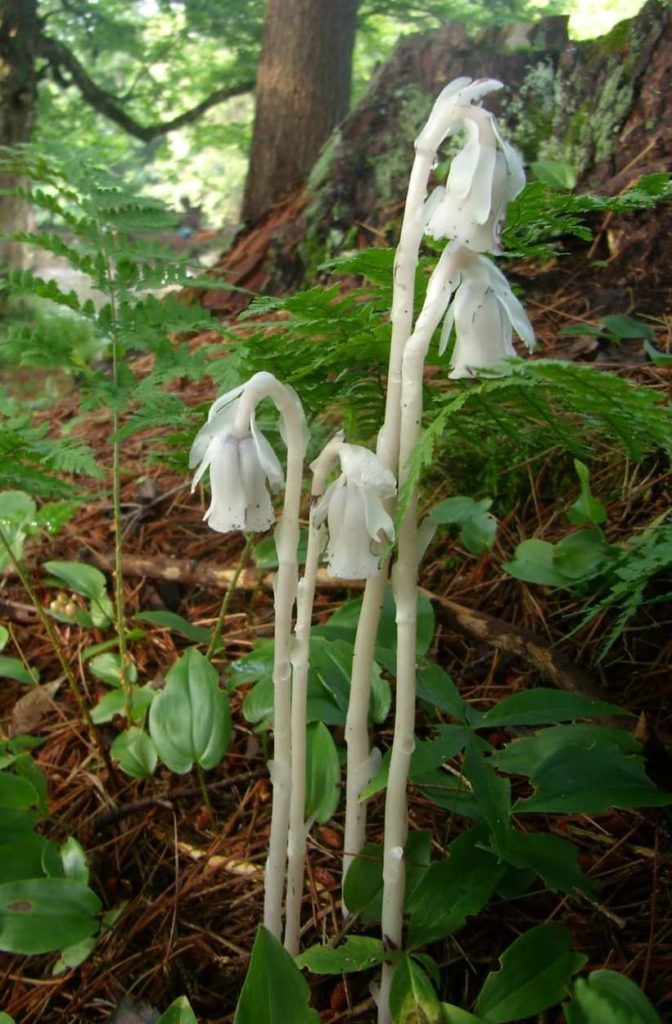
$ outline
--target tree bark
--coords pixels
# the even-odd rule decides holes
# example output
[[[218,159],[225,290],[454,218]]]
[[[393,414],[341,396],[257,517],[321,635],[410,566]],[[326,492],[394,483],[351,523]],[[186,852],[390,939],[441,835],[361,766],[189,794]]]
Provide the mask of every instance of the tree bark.
[[[30,141],[34,120],[37,96],[37,79],[35,61],[36,43],[40,28],[37,10],[37,0],[3,0],[0,10],[0,146],[14,146]],[[15,195],[0,195],[0,232],[25,230],[28,222],[28,205]],[[0,239],[0,267],[16,267],[22,264],[23,247],[18,243]],[[0,189],[13,189],[23,183],[14,176],[0,174]]]
[[[305,182],[321,148],[334,128],[348,113],[352,71],[352,58],[359,0],[269,0],[262,45],[262,55],[257,75],[256,110],[250,164],[243,203],[242,220],[255,220]]]

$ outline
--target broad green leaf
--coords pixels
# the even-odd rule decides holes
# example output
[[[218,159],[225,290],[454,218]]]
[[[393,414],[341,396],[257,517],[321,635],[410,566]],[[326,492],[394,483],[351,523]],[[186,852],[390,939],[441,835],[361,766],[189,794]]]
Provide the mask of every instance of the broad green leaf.
[[[484,1018],[476,1016],[454,1005],[445,1003],[441,1003],[441,1024],[490,1024]]]
[[[102,724],[112,721],[116,716],[125,714],[125,696],[121,689],[115,689],[103,696],[92,710],[91,717],[94,724]],[[131,695],[131,713],[134,720],[140,720],[154,700],[158,696],[158,692],[149,684],[143,687],[133,687]]]
[[[315,675],[335,703],[346,712],[349,701],[350,683],[353,650],[350,642],[339,638],[329,639],[318,635],[311,636],[310,647],[310,665],[311,675]]]
[[[93,657],[89,660],[89,667],[92,674],[97,678],[111,686],[118,688],[121,684],[121,662],[119,654],[112,652],[106,652]],[[129,660],[126,669],[127,682],[133,684],[137,681],[137,669],[134,662]]]
[[[39,819],[38,812],[4,806],[0,801],[0,832],[5,842],[10,843],[31,833],[37,824]]]
[[[231,732],[231,717],[226,693],[219,688],[217,672],[204,656],[192,647],[172,667],[167,674],[165,688],[157,694],[150,707],[149,720],[149,731],[160,759],[170,770],[180,774],[190,771],[195,763],[207,770],[217,766],[228,748]]]
[[[327,622],[313,630],[313,634],[328,637],[336,636],[354,642],[362,602],[362,598],[358,598],[344,603],[330,618]],[[396,651],[396,612],[392,590],[389,585],[386,589],[376,640],[376,647],[389,651]],[[426,596],[421,595],[418,602],[417,617],[417,635],[418,655],[424,655],[430,647],[435,631],[435,617],[431,603]]]
[[[382,724],[386,719],[389,713],[391,704],[391,693],[390,686],[387,680],[383,677],[380,665],[375,662],[372,668],[371,687],[369,714],[372,722],[376,724]]]
[[[102,907],[95,893],[79,882],[66,878],[40,878],[0,884],[0,950],[28,955],[62,950],[94,934],[98,928],[96,916]]]
[[[478,913],[489,901],[505,869],[493,854],[481,847],[488,834],[482,826],[466,831],[449,845],[447,858],[430,865],[408,902],[409,920],[408,942],[412,948],[444,938],[461,928],[468,917]]]
[[[90,605],[91,623],[97,628],[104,628],[112,623],[114,619],[114,606],[110,597],[105,592],[96,598],[92,599]]]
[[[660,351],[654,346],[650,340],[644,340],[644,350],[654,365],[666,367],[672,366],[672,354]]]
[[[651,340],[653,333],[652,326],[625,314],[612,314],[601,317],[601,320],[604,327],[612,334],[621,339],[639,339],[639,338]]]
[[[525,833],[511,830],[507,838],[506,845],[500,852],[507,862],[518,868],[532,870],[543,879],[551,889],[571,894],[577,890],[589,893],[596,887],[582,872],[578,862],[578,851],[574,844],[558,836],[548,833]]]
[[[379,844],[367,844],[351,864],[344,883],[344,900],[351,913],[359,912],[363,923],[379,922],[381,916],[383,881],[383,847]],[[406,876],[406,904],[411,899],[429,865],[431,849],[431,834],[423,831],[409,832],[405,846]]]
[[[577,173],[576,168],[566,162],[548,158],[535,161],[531,163],[530,167],[536,179],[554,189],[572,191],[577,184]]]
[[[605,522],[607,518],[607,510],[600,500],[593,496],[590,487],[590,480],[588,466],[575,458],[574,465],[580,484],[580,496],[570,507],[568,514],[570,521],[578,525],[590,525],[597,526]]]
[[[572,991],[572,1003],[562,1005],[568,1024],[593,1024],[604,1021],[610,1024],[661,1024],[661,1019],[643,991],[628,977],[612,970],[597,970],[590,973],[587,978],[579,978],[574,983]]]
[[[489,499],[478,501],[465,495],[456,495],[445,500],[432,508],[429,513],[436,522],[443,525],[459,525],[469,521],[476,515],[488,510],[493,502]]]
[[[658,790],[646,774],[642,757],[626,754],[614,747],[606,747],[598,756],[583,747],[570,745],[560,749],[541,763],[530,779],[535,791],[532,797],[516,802],[514,812],[598,813],[614,807],[624,808],[662,806],[672,803],[672,795]]]
[[[554,558],[555,550],[555,545],[539,539],[523,540],[516,548],[513,559],[503,564],[502,568],[512,576],[526,582],[550,586],[568,586],[570,582],[556,567]]]
[[[103,573],[94,566],[68,561],[51,561],[44,564],[45,569],[54,577],[65,584],[72,591],[83,595],[94,601],[105,595],[107,582]]]
[[[570,951],[571,935],[567,929],[555,924],[543,924],[531,929],[516,939],[500,957],[500,970],[489,974],[480,993],[475,1009],[476,1014],[483,1016],[492,1024],[510,1024],[540,1013],[561,1001],[564,996],[568,982],[587,960],[586,956]]]
[[[0,776],[0,807],[12,809],[23,810],[35,806],[39,803],[39,793],[33,784],[27,779],[9,772],[2,772]]]
[[[89,869],[86,854],[82,846],[72,835],[61,847],[60,852],[63,868],[64,876],[79,882],[84,886],[88,885],[89,879]]]
[[[264,570],[275,570],[278,566],[278,557],[275,543],[275,539],[272,535],[265,538],[255,545],[252,552],[252,556],[257,569]],[[305,564],[308,540],[308,530],[301,527],[297,549],[297,557],[299,566]]]
[[[37,511],[36,521],[38,525],[52,535],[58,533],[66,523],[70,521],[80,505],[80,501],[68,500],[62,500],[46,503]]]
[[[629,712],[625,711],[617,705],[599,700],[580,694],[540,687],[534,689],[516,693],[500,702],[484,714],[479,723],[479,727],[487,727],[511,725],[536,725],[611,715],[630,716]]]
[[[233,677],[233,685],[236,686],[244,682],[253,682],[272,675],[274,659],[273,640],[262,639],[256,642],[254,648],[249,654],[237,659],[228,667]]]
[[[465,780],[460,776],[448,774],[441,770],[436,770],[433,779],[426,775],[420,784],[421,792],[432,802],[438,806],[466,817],[478,820],[482,820],[482,814],[478,804]]]
[[[480,556],[491,550],[495,541],[498,523],[494,515],[488,512],[482,512],[460,527],[460,538],[466,549],[472,554]]]
[[[6,646],[9,639],[9,632],[7,628],[1,625],[0,626],[0,651],[4,650],[5,646]]]
[[[42,865],[42,855],[46,840],[41,836],[32,832],[16,837],[10,841],[4,841],[0,843],[0,884],[30,878],[39,877],[43,874]]]
[[[81,965],[92,953],[98,941],[98,936],[95,935],[84,939],[65,948],[56,961],[52,969],[52,976],[56,977],[64,973]]]
[[[430,518],[439,524],[459,526],[460,537],[467,550],[476,555],[482,555],[492,547],[497,529],[497,520],[489,511],[492,504],[492,499],[484,499],[477,501],[469,497],[458,495],[441,502],[430,511]]]
[[[450,715],[459,721],[465,721],[466,706],[454,682],[448,673],[434,662],[421,662],[418,668],[417,677],[417,698]]]
[[[434,769],[448,761],[463,749],[469,732],[460,726],[438,727],[441,734],[438,738],[430,740],[416,740],[409,769],[409,781],[420,785]],[[392,751],[388,750],[370,783],[364,788],[359,799],[365,801],[386,788]],[[429,777],[433,779],[433,774]]]
[[[403,955],[397,965],[391,982],[389,1001],[393,1024],[439,1024],[441,1016],[439,1001],[432,983],[420,966],[411,956]]]
[[[136,620],[167,628],[197,644],[209,645],[211,637],[211,630],[205,627],[195,626],[178,614],[167,610],[145,611],[136,614],[132,617]],[[217,643],[218,648],[222,646],[221,638]]]
[[[339,783],[340,779],[340,763],[337,749],[330,732],[321,721],[307,726],[307,766],[305,815],[307,820],[313,819],[322,824],[330,820],[337,809],[340,797]]]
[[[36,515],[36,505],[32,498],[23,491],[5,491],[0,493],[0,531],[10,548],[15,559],[20,559],[22,554],[24,542],[34,523]],[[0,548],[0,571],[9,564],[11,560],[3,544]]]
[[[249,966],[234,1016],[234,1024],[308,1024],[319,1024],[319,1016],[316,1011],[309,1008],[310,990],[299,968],[278,940],[260,924],[257,931]]]
[[[360,971],[377,965],[385,961],[387,957],[382,940],[362,936],[348,935],[342,944],[336,947],[325,945],[313,946],[298,956],[295,961],[300,968],[306,967],[315,974],[343,974]]]
[[[612,561],[619,549],[607,543],[600,531],[596,529],[581,529],[564,537],[555,545],[554,566],[563,576],[576,583],[595,575],[605,563]]]
[[[149,778],[154,774],[158,761],[157,751],[151,737],[142,729],[132,726],[117,736],[110,747],[110,755],[119,762],[120,766],[125,773],[132,777],[139,778]]]
[[[47,780],[45,772],[42,768],[26,750],[16,755],[13,765],[14,772],[30,783],[38,794],[38,799],[35,807],[44,816],[49,814]]]
[[[493,767],[484,757],[475,736],[471,735],[466,738],[466,752],[463,771],[470,784],[483,819],[489,827],[494,852],[501,857],[507,844],[511,827],[510,823],[511,811],[510,783],[508,779],[499,777]]]
[[[15,1024],[14,1018],[8,1014],[0,1011],[0,1024]]]
[[[566,724],[539,730],[531,735],[514,739],[503,749],[494,753],[489,760],[498,768],[512,774],[529,775],[533,774],[542,762],[562,748],[569,745],[581,746],[592,752],[594,757],[600,758],[602,748],[611,746],[626,753],[641,753],[641,745],[632,735],[624,730],[603,726],[588,724]]]
[[[243,703],[243,715],[247,721],[255,724],[266,721],[272,722],[274,707],[274,685],[271,678],[262,678],[253,686],[246,696]]]
[[[9,679],[26,684],[35,684],[39,682],[39,672],[35,669],[27,669],[19,659],[5,656],[0,656],[0,679]]]
[[[186,997],[182,996],[173,1002],[169,1008],[163,1013],[156,1024],[198,1024],[198,1021]]]

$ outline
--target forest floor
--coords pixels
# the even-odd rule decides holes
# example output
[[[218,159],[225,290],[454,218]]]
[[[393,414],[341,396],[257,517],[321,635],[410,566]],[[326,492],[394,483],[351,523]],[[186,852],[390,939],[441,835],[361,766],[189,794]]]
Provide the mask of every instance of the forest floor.
[[[0,962],[0,1006],[21,1024],[149,1023],[179,995],[187,995],[200,1022],[229,1024],[238,998],[262,904],[262,878],[270,819],[270,792],[262,740],[244,720],[241,710],[245,687],[232,691],[234,741],[224,761],[206,777],[213,813],[204,806],[196,776],[176,777],[163,768],[150,780],[132,780],[105,770],[65,685],[48,691],[5,681],[0,689],[0,716],[8,735],[29,733],[43,740],[36,757],[48,776],[51,833],[58,840],[74,834],[90,856],[93,884],[107,907],[123,908],[116,922],[83,965],[53,977],[55,956],[4,956]],[[422,570],[422,586],[430,593],[440,625],[432,653],[477,708],[547,680],[541,660],[514,654],[508,639],[534,634],[542,651],[563,651],[567,686],[579,679],[636,714],[658,781],[672,790],[669,760],[659,749],[672,739],[672,608],[668,600],[642,608],[602,663],[598,655],[609,625],[607,615],[567,638],[564,633],[579,605],[565,592],[521,584],[498,567],[520,537],[556,537],[555,502],[544,482],[552,476],[552,452],[530,470],[529,494],[502,525],[494,555],[468,556],[445,538],[432,548]],[[437,944],[430,952],[451,975],[454,999],[467,1007],[499,951],[531,925],[550,920],[567,924],[590,969],[607,966],[625,973],[643,987],[662,1015],[672,1014],[671,818],[665,809],[550,818],[541,825],[576,842],[584,871],[601,885],[596,902],[540,890],[492,903],[453,940]],[[130,439],[125,446],[123,492],[127,614],[167,608],[198,626],[213,626],[223,596],[214,571],[236,569],[243,545],[243,537],[215,534],[204,529],[202,501],[162,459],[159,431]],[[671,371],[649,363],[638,340],[615,347],[600,337],[558,338],[558,330],[570,319],[594,323],[604,312],[631,312],[623,282],[604,269],[590,277],[587,262],[526,270],[530,312],[544,357],[591,361],[669,395]],[[343,930],[339,891],[343,820],[340,812],[331,823],[314,829],[309,840],[304,945],[333,937]],[[636,465],[612,461],[594,486],[613,495],[608,506],[611,542],[624,539],[643,501],[649,521],[671,507],[669,462],[661,454]],[[27,549],[27,562],[38,580],[41,564],[51,559],[85,560],[109,571],[114,556],[109,498],[104,496],[89,500],[60,535]],[[230,604],[223,631],[225,647],[214,660],[222,668],[272,632],[273,607],[268,577],[253,570],[244,574]],[[17,578],[7,572],[0,581],[0,613],[21,653],[47,682],[60,676],[47,637]],[[375,1015],[366,975],[314,981],[313,1003],[325,1024],[371,1024]],[[140,678],[158,685],[184,644],[167,629],[149,625],[133,651]],[[461,824],[411,788],[411,828],[430,828],[441,850]],[[107,634],[60,625],[62,641],[92,706],[106,689],[82,671],[82,649]],[[79,426],[103,466],[111,465],[110,428],[103,412]],[[451,603],[494,617],[502,633],[478,640],[451,613]],[[661,350],[671,350],[672,315],[651,294],[644,311],[656,317],[656,343]],[[78,414],[76,391],[66,391],[47,415],[62,424]],[[348,594],[332,587],[319,591],[315,619],[324,620]],[[189,405],[211,400],[206,383],[182,390]],[[382,803],[378,797],[371,804],[371,839],[381,837]],[[99,729],[107,746],[125,723],[119,719]],[[392,741],[389,722],[376,737],[383,749]],[[39,584],[39,597],[47,605],[55,592]],[[561,1018],[554,1010],[537,1019],[551,1024]]]

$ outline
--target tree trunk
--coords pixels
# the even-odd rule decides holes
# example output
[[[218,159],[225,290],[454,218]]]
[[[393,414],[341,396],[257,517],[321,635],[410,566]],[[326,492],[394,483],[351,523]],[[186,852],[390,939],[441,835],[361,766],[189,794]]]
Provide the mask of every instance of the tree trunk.
[[[15,146],[29,141],[32,133],[37,95],[37,79],[35,63],[35,44],[39,28],[37,0],[3,0],[0,10],[0,146]],[[0,232],[25,230],[28,223],[28,205],[15,195],[0,195]],[[23,246],[14,242],[0,240],[0,267],[14,267],[22,265]],[[0,189],[12,189],[23,183],[14,176],[0,174]]]
[[[305,182],[321,148],[334,128],[348,113],[358,0],[269,0],[256,85],[256,110],[250,164],[243,203],[242,220],[255,220]]]

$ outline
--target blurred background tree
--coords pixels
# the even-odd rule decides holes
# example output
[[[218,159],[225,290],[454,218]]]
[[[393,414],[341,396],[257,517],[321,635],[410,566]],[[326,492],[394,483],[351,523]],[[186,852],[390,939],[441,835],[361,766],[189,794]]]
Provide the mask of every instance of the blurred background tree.
[[[237,221],[251,152],[243,215],[256,218],[305,179],[323,143],[362,91],[375,66],[386,59],[401,34],[438,27],[444,20],[461,20],[472,26],[527,19],[572,8],[573,0],[425,0],[224,0],[0,0],[0,145],[13,145],[31,140],[95,148],[103,161],[137,185],[178,206],[181,198],[203,209],[205,220],[214,225]],[[595,32],[608,25],[597,14],[615,19],[637,9],[640,0],[594,0],[590,13],[579,6]],[[0,229],[21,228],[27,211],[11,197],[0,195]],[[257,116],[252,134],[255,80],[257,84]]]

